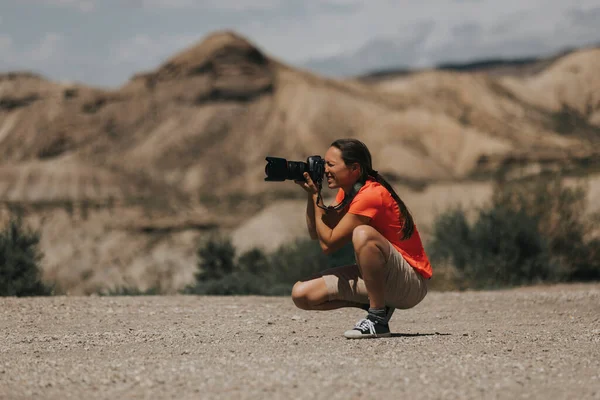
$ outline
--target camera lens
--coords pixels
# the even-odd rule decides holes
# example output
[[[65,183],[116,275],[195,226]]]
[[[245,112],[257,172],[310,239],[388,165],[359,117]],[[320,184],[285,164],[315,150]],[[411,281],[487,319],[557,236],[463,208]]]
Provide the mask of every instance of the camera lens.
[[[265,175],[266,173],[265,181],[284,181],[287,176],[287,164],[288,164],[287,160],[283,158],[271,157],[266,157],[267,163],[265,167]]]
[[[308,171],[308,165],[304,162],[292,161],[287,162],[287,179],[292,180],[296,180],[300,181],[305,180],[303,176],[304,172]]]

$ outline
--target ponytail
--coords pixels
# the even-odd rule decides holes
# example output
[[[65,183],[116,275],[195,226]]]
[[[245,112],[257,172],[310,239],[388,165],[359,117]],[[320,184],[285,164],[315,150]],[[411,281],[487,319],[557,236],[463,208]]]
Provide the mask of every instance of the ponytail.
[[[412,216],[410,212],[405,204],[389,183],[375,170],[371,170],[368,174],[372,178],[386,188],[398,205],[400,213],[401,235],[401,240],[405,240],[409,239],[412,235],[414,231],[414,221]]]

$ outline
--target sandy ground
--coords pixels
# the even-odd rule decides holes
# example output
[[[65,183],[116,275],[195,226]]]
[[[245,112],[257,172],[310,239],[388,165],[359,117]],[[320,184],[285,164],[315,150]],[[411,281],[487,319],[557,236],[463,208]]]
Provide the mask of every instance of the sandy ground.
[[[364,314],[359,309],[346,309],[329,312],[309,312],[296,309],[289,298],[172,296],[168,297],[96,297],[0,298],[0,399],[135,399],[139,398],[176,399],[224,398],[239,399],[285,398],[336,399],[378,398],[399,399],[600,399],[600,284],[586,285],[542,287],[489,292],[431,293],[415,309],[396,312],[390,324],[394,335],[385,339],[347,340],[341,334]]]

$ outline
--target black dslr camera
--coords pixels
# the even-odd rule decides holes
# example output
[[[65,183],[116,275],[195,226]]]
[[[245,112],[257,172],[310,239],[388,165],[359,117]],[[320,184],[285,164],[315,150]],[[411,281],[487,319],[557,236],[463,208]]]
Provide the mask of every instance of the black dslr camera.
[[[283,181],[287,180],[304,181],[303,173],[308,172],[314,183],[319,187],[322,183],[325,171],[325,160],[317,155],[308,157],[306,162],[296,161],[288,161],[284,158],[270,157],[266,157],[267,164],[265,167],[265,172],[266,174],[265,181]]]

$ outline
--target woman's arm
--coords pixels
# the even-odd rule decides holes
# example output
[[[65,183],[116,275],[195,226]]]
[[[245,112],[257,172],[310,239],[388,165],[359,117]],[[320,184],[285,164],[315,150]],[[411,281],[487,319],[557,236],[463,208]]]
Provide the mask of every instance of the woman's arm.
[[[347,213],[343,216],[334,211],[327,211],[317,206],[318,190],[312,181],[308,173],[304,173],[305,181],[295,181],[309,194],[306,213],[307,226],[312,239],[318,239],[321,247],[325,254],[330,254],[341,248],[351,240],[353,231],[357,226],[369,223],[371,218],[365,216]]]
[[[312,240],[317,240],[318,236],[316,231],[315,218],[315,203],[313,199],[313,194],[317,194],[317,189],[310,178],[309,174],[305,172],[303,175],[305,179],[304,181],[296,180],[295,183],[303,188],[303,189],[308,195],[307,199],[306,214],[306,222],[309,235]]]
[[[306,222],[309,234],[312,240],[317,240],[318,238],[315,222],[315,204],[311,194],[309,194],[307,199],[306,214]]]
[[[326,211],[316,205],[317,197],[315,193],[312,197],[313,207],[315,214],[314,222],[315,220],[316,231],[321,248],[325,254],[330,254],[340,249],[352,239],[352,234],[355,228],[360,225],[368,224],[371,218],[365,216],[347,213],[341,218],[337,224],[328,225],[327,221],[332,219],[327,217]]]

